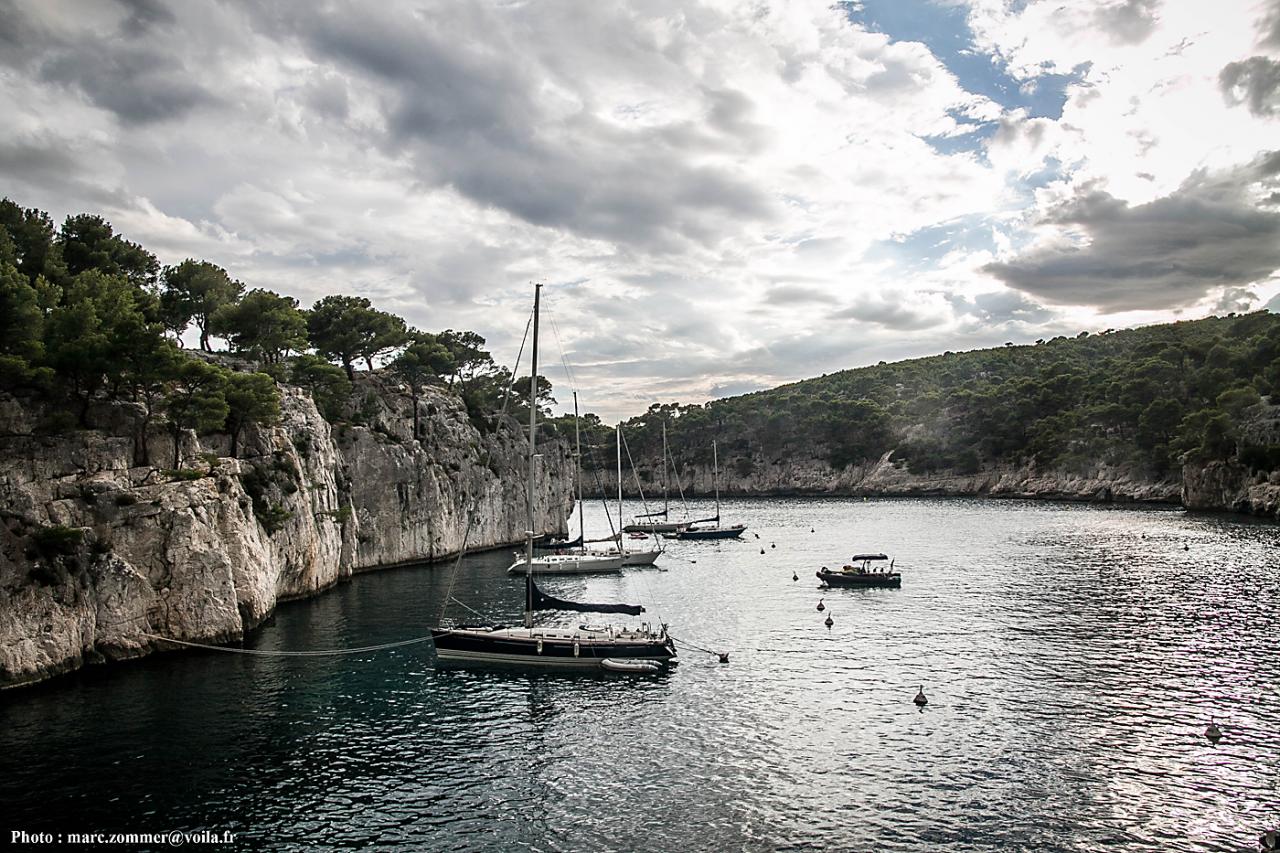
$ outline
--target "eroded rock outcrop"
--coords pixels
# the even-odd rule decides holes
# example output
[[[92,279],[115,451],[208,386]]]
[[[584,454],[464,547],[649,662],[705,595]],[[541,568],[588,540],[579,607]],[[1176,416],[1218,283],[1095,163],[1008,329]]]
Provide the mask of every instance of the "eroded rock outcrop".
[[[399,387],[375,375],[360,382],[353,397],[360,415],[334,429],[317,411],[309,396],[296,388],[282,388],[280,423],[268,429],[250,429],[234,459],[226,436],[180,435],[180,470],[137,462],[173,459],[173,439],[130,404],[104,405],[92,413],[92,429],[45,435],[38,426],[48,413],[10,398],[0,398],[0,687],[34,682],[95,661],[131,658],[168,646],[157,636],[210,644],[241,639],[283,600],[315,594],[355,571],[442,558],[467,545],[478,549],[518,542],[525,531],[523,436],[512,423],[482,437],[455,396],[432,392],[421,402],[418,437],[413,436],[412,403]],[[570,497],[566,447],[548,442],[535,502],[536,525],[548,532],[563,532]]]

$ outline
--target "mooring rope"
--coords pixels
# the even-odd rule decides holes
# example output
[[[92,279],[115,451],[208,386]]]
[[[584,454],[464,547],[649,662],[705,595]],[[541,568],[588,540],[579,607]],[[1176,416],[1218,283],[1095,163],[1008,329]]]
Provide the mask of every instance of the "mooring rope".
[[[430,635],[413,639],[355,648],[296,651],[282,651],[238,648],[214,645],[176,639],[159,635],[141,632],[146,637],[183,646],[230,653],[269,657],[301,657],[342,656],[362,654],[424,643],[433,640]]]

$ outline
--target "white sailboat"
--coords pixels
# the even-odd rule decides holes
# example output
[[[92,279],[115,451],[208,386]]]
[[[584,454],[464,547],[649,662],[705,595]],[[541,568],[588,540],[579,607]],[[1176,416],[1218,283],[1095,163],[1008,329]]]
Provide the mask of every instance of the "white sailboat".
[[[635,516],[632,523],[622,528],[624,533],[645,533],[654,534],[675,532],[688,524],[688,522],[671,521],[669,517],[669,493],[668,462],[670,454],[668,449],[666,423],[664,419],[662,426],[663,506],[661,511],[643,513]],[[681,489],[681,497],[683,502],[683,493]],[[661,521],[651,520],[661,518]]]
[[[646,672],[659,669],[675,657],[676,649],[663,624],[655,631],[648,623],[634,629],[612,627],[542,627],[533,625],[533,613],[538,610],[640,614],[644,608],[635,605],[577,603],[547,596],[538,589],[533,578],[534,572],[526,571],[523,627],[509,627],[504,625],[441,627],[431,631],[438,661],[448,664],[514,664],[523,666],[569,668],[618,668],[621,662],[653,662],[639,668]],[[533,321],[532,374],[530,402],[528,480],[526,490],[528,522],[525,565],[534,564],[534,490],[537,414],[536,396],[540,293],[541,285],[536,285]]]
[[[581,545],[556,549],[554,553],[535,555],[531,563],[522,555],[517,555],[517,559],[507,570],[509,574],[525,574],[531,564],[535,574],[599,574],[620,572],[626,562],[624,553],[620,549],[592,550]],[[579,525],[578,543],[585,541],[585,528],[583,522],[583,508],[580,431],[578,425],[578,404],[576,391],[574,394],[575,438],[575,486]]]

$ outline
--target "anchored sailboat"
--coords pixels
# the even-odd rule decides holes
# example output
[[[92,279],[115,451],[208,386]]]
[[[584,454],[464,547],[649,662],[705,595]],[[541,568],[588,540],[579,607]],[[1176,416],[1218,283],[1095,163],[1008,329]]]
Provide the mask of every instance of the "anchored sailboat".
[[[585,548],[585,529],[583,525],[583,509],[581,471],[581,448],[578,416],[577,395],[575,391],[574,398],[575,432],[575,484],[579,523],[579,536],[576,541],[565,543],[552,543],[555,552],[531,557],[521,556],[507,569],[509,574],[524,574],[531,570],[537,574],[596,574],[620,572],[623,566],[628,564],[622,551],[592,551]],[[535,541],[535,548],[539,547]]]
[[[720,525],[720,506],[718,482],[718,452],[716,444],[713,440],[713,479],[715,498],[716,512],[713,517],[694,521],[682,529],[678,529],[674,534],[665,534],[670,538],[675,538],[683,540],[701,540],[737,538],[741,536],[746,529],[746,525],[740,524],[725,527]],[[711,527],[698,527],[697,525],[710,522],[715,524]]]
[[[622,528],[623,532],[630,533],[674,533],[689,522],[674,522],[669,519],[669,505],[668,464],[669,452],[667,444],[666,422],[663,420],[662,431],[663,501],[663,510],[638,514],[634,518],[633,523]],[[662,518],[662,521],[650,520]]]
[[[658,668],[676,656],[674,641],[667,635],[665,624],[655,630],[647,624],[635,629],[605,627],[538,627],[533,624],[533,613],[539,610],[640,614],[644,608],[634,605],[577,603],[547,596],[535,584],[532,572],[525,572],[524,626],[518,628],[502,625],[435,628],[431,632],[438,660],[443,663],[464,664],[506,664],[566,668],[606,668],[607,661],[616,667],[620,661],[652,661]],[[540,292],[541,284],[535,287],[529,433],[526,563],[534,563],[534,484],[536,457],[537,406],[536,401]]]
[[[618,550],[626,566],[646,566],[653,565],[661,552],[660,548],[644,549],[628,552],[624,540],[619,536],[618,543]],[[617,471],[618,493],[618,520],[620,529],[625,531],[629,528],[622,527],[622,522],[624,517],[622,479],[622,457],[623,441],[622,426],[620,422],[616,427],[617,443]]]

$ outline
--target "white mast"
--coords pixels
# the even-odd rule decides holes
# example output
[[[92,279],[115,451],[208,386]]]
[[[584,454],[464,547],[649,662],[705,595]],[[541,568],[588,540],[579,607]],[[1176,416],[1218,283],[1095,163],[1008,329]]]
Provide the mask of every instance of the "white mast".
[[[718,454],[716,442],[713,439],[713,484],[715,496],[716,517],[717,526],[719,525],[720,517],[720,507],[718,485]]]
[[[529,400],[530,411],[529,420],[529,443],[528,477],[526,494],[527,502],[526,584],[526,598],[524,616],[524,626],[530,629],[533,625],[534,518],[534,485],[536,470],[537,387],[540,294],[541,284],[535,284],[535,298],[533,320],[532,367]]]
[[[577,457],[576,462],[575,475],[580,536],[580,551],[585,551],[585,531],[583,519],[583,508],[581,474],[581,452],[579,418],[577,391],[573,392],[575,424],[575,449]]]
[[[616,427],[617,449],[617,469],[618,491],[618,513],[619,517],[618,534],[618,549],[620,553],[624,553],[622,530],[624,526],[623,501],[622,472],[621,460],[622,458],[622,425],[620,421]]]

